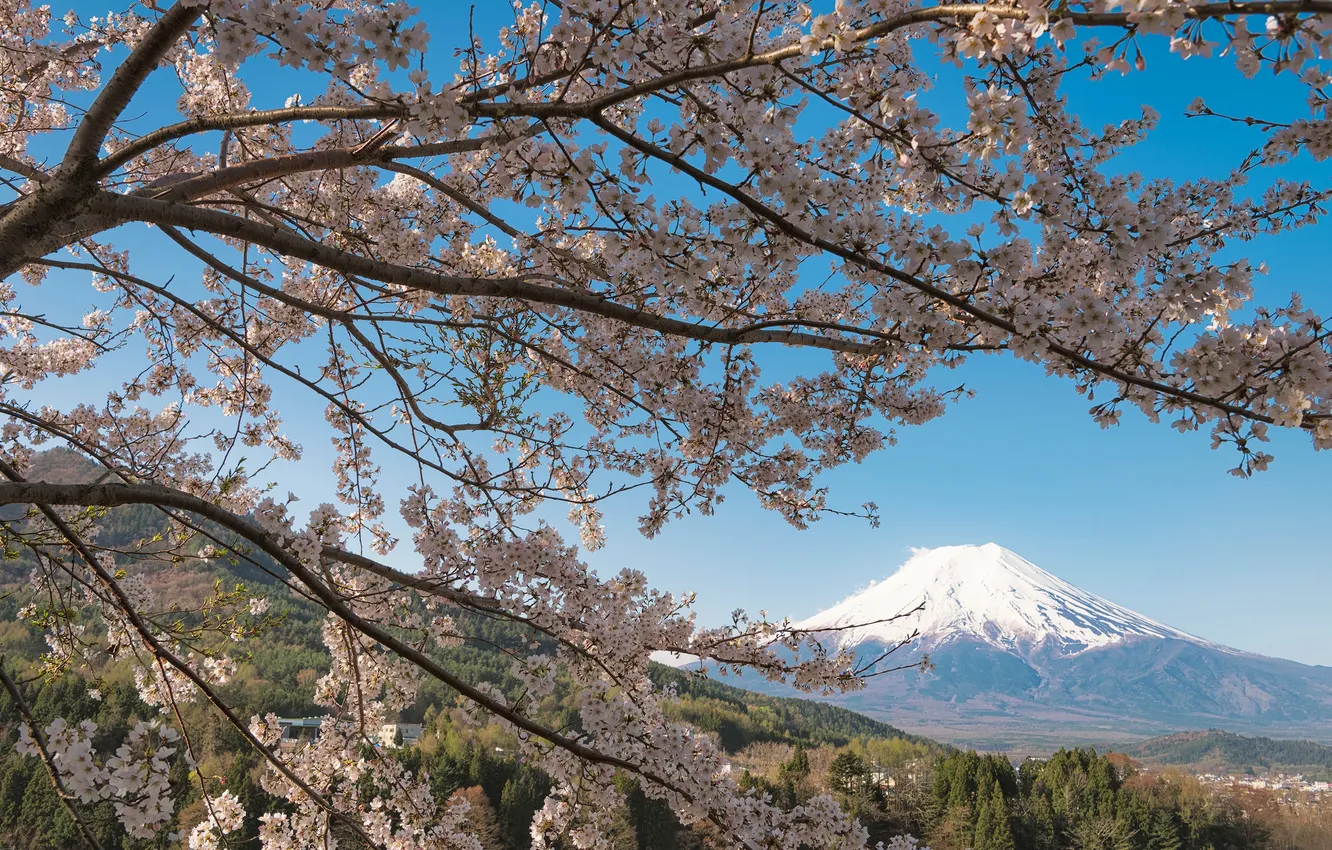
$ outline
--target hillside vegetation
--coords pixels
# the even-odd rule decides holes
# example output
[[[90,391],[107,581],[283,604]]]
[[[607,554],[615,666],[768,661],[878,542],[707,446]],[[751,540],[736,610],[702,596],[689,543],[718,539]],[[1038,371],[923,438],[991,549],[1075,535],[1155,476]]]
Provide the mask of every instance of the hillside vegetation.
[[[254,711],[292,716],[316,711],[308,697],[308,682],[328,669],[320,631],[324,610],[293,595],[277,574],[279,568],[260,557],[253,563],[218,560],[172,560],[166,541],[157,541],[162,526],[149,506],[114,509],[99,520],[98,544],[108,549],[141,551],[157,546],[163,551],[158,563],[149,563],[155,598],[161,607],[187,611],[214,592],[232,592],[238,585],[267,598],[274,623],[262,641],[257,641],[239,679],[246,680],[253,692],[243,704]],[[718,735],[723,747],[732,753],[759,741],[842,746],[857,738],[905,738],[933,746],[932,742],[911,736],[887,724],[843,708],[807,700],[757,694],[694,674],[653,664],[651,676],[659,686],[671,685],[681,697],[674,709],[678,718]],[[509,677],[505,651],[525,647],[532,636],[517,626],[465,613],[456,616],[468,638],[461,647],[437,651],[469,683],[488,681],[516,694],[517,682]],[[95,477],[96,469],[72,451],[57,449],[38,455],[32,466],[32,478],[62,482],[84,482]],[[0,567],[4,596],[0,601],[0,617],[11,623],[25,596],[28,552],[14,552]],[[37,630],[0,629],[0,648],[34,659],[45,649]],[[406,712],[405,722],[419,722],[428,708],[452,705],[452,695],[427,685],[418,704]],[[1,519],[18,520],[13,511]]]
[[[116,509],[97,518],[97,545],[110,553],[136,552],[135,569],[146,571],[158,609],[187,621],[210,599],[235,593],[268,599],[268,623],[261,637],[249,641],[235,677],[219,690],[241,715],[316,716],[324,712],[311,701],[314,682],[329,670],[321,633],[325,611],[291,592],[272,561],[200,558],[202,541],[171,541],[151,508]],[[476,811],[485,850],[526,850],[532,840],[526,829],[549,789],[546,777],[515,759],[517,741],[497,726],[476,727],[463,717],[454,692],[429,679],[399,720],[427,726],[420,746],[394,754],[428,771],[439,799],[465,794]],[[928,760],[945,748],[849,710],[812,701],[756,694],[693,674],[654,664],[650,674],[659,686],[673,688],[679,698],[668,705],[671,716],[713,734],[727,752],[799,746],[818,752],[854,746],[863,752],[884,742],[897,742],[901,759]],[[96,722],[98,749],[113,750],[133,721],[157,714],[139,699],[126,660],[106,657],[96,669],[47,680],[39,668],[46,646],[40,628],[24,621],[18,613],[31,598],[31,552],[8,546],[0,570],[0,658],[24,685],[26,699],[41,724],[59,716]],[[35,759],[19,756],[14,749],[19,718],[11,701],[0,695],[0,849],[58,850],[79,845],[79,836]],[[454,617],[467,639],[458,647],[433,649],[435,658],[468,683],[490,682],[514,700],[522,687],[510,674],[509,652],[555,651],[516,625],[461,612]],[[200,771],[234,792],[252,812],[282,807],[261,788],[262,765],[238,735],[202,704],[185,704],[181,709],[187,716]],[[696,846],[703,836],[681,826],[662,803],[648,799],[626,780],[626,806],[615,846],[620,850],[646,850]],[[32,478],[68,482],[90,481],[96,471],[75,453],[57,449],[36,458]],[[149,842],[126,838],[116,823],[112,801],[104,801],[85,814],[104,848],[179,847],[165,837]],[[552,728],[577,726],[577,695],[563,678],[537,711]],[[174,776],[179,826],[187,829],[202,816],[195,781]],[[257,849],[258,822],[250,822],[230,846]],[[24,519],[20,510],[0,514],[0,533]],[[98,632],[98,619],[90,606],[82,614],[90,635]]]

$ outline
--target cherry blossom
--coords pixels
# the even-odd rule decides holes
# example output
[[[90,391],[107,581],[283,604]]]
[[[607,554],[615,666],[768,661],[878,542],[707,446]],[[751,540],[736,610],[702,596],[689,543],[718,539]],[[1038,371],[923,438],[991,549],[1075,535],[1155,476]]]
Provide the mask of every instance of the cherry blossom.
[[[683,596],[657,592],[632,564],[599,576],[582,555],[605,544],[604,501],[636,503],[643,535],[743,491],[799,528],[835,512],[879,521],[875,505],[843,506],[824,474],[893,445],[901,429],[937,418],[971,389],[946,378],[969,359],[992,354],[1030,361],[1085,396],[1103,428],[1139,416],[1234,451],[1236,476],[1263,471],[1271,428],[1302,431],[1316,449],[1332,448],[1332,360],[1327,322],[1300,299],[1261,300],[1262,259],[1245,257],[1246,243],[1321,222],[1330,188],[1312,178],[1332,154],[1332,7],[1327,0],[917,3],[900,0],[515,3],[502,29],[452,43],[404,1],[176,0],[91,19],[21,0],[0,0],[0,479],[0,504],[29,506],[12,542],[40,553],[23,619],[47,633],[46,673],[75,676],[99,652],[131,659],[142,700],[161,713],[110,756],[94,754],[78,717],[23,739],[31,755],[50,759],[77,802],[111,797],[129,834],[153,835],[172,819],[167,784],[181,702],[205,704],[267,760],[266,787],[289,805],[259,815],[265,848],[301,848],[339,823],[372,847],[475,847],[461,806],[431,799],[427,781],[363,745],[432,678],[457,691],[473,718],[506,726],[555,786],[532,826],[537,846],[600,846],[621,773],[737,848],[863,847],[866,833],[826,797],[787,812],[733,784],[711,739],[667,718],[669,699],[647,677],[652,652],[684,652],[725,673],[745,670],[819,694],[860,687],[853,661],[766,613],[703,629]],[[262,553],[297,591],[323,606],[330,670],[313,692],[328,714],[317,740],[281,750],[274,718],[248,718],[220,692],[269,601],[246,593],[209,599],[210,617],[183,635],[161,614],[137,558],[99,546],[95,509],[150,505],[171,529],[162,545],[181,562]],[[1082,121],[1078,101],[1110,74],[1146,74],[1155,48],[1300,95],[1292,114],[1227,115],[1204,92],[1187,120],[1243,124],[1254,140],[1228,171],[1187,179],[1152,179],[1124,167],[1122,154],[1149,139],[1164,119],[1150,106],[1096,129]],[[512,661],[532,700],[461,681],[428,652],[469,639],[462,611],[517,623],[550,648]],[[106,471],[90,485],[27,480],[31,453],[53,444],[73,449]],[[332,490],[310,507],[266,482],[331,444]],[[576,732],[546,727],[531,706],[560,673],[577,683],[581,714]],[[191,847],[219,846],[243,815],[226,792],[204,787],[208,816],[188,834]],[[51,387],[95,374],[106,395],[68,404]],[[296,435],[283,420],[297,410],[323,412],[322,425]],[[71,598],[99,612],[97,629],[72,615]]]

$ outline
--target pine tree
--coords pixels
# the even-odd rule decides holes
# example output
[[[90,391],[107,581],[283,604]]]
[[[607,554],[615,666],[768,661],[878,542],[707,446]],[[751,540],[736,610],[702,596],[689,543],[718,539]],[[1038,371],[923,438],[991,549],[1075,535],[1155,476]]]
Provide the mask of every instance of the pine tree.
[[[606,834],[602,836],[610,850],[639,850],[637,832],[630,813],[627,807],[622,806],[613,813]]]
[[[503,849],[508,850],[529,850],[532,840],[530,828],[533,816],[542,804],[548,791],[549,784],[542,775],[524,765],[520,765],[512,778],[505,783],[500,797],[499,818]]]
[[[624,795],[626,816],[634,831],[638,850],[676,850],[679,823],[669,806],[664,800],[647,797],[638,781],[624,774],[618,774],[615,780],[616,789]]]
[[[996,818],[996,811],[988,792],[978,796],[975,812],[975,820],[973,828],[973,835],[972,850],[996,850],[992,845],[993,834],[998,831],[995,824]]]
[[[738,787],[743,791],[749,791],[758,787],[757,782],[751,773],[748,769],[743,769],[738,780]]]
[[[789,779],[793,785],[797,785],[811,774],[811,770],[807,752],[802,744],[797,744],[791,758],[779,767],[779,777],[784,781]]]
[[[1004,797],[998,780],[994,778],[988,786],[983,786],[977,801],[977,813],[973,846],[972,850],[1015,850],[1015,842],[1008,814],[1007,802]]]
[[[34,761],[15,757],[7,753],[0,774],[0,830],[6,830],[17,824],[26,786],[34,779],[31,768]]]
[[[250,759],[245,753],[236,753],[225,776],[225,787],[233,793],[246,813],[242,829],[230,838],[233,842],[247,846],[258,846],[259,813],[265,810],[264,807],[271,805],[271,797],[261,788],[252,775],[252,767]]]
[[[1115,821],[1112,845],[1114,850],[1136,850],[1140,845],[1138,838],[1138,833],[1134,828],[1131,821],[1121,817]]]
[[[828,770],[828,784],[830,788],[841,794],[849,796],[854,795],[868,784],[870,777],[868,766],[858,754],[850,750],[845,750],[834,758]]]
[[[1174,816],[1168,810],[1159,809],[1153,814],[1151,832],[1147,843],[1148,850],[1183,850],[1184,843]]]

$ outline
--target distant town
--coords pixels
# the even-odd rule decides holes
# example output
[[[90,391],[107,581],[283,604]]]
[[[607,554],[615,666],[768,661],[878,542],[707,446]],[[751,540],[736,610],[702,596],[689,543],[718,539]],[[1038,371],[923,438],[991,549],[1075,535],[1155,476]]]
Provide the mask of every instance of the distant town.
[[[1196,779],[1205,786],[1222,790],[1229,788],[1243,788],[1275,792],[1279,802],[1291,804],[1332,802],[1332,781],[1308,779],[1300,774],[1275,773],[1263,775],[1249,775],[1201,773],[1194,775]]]

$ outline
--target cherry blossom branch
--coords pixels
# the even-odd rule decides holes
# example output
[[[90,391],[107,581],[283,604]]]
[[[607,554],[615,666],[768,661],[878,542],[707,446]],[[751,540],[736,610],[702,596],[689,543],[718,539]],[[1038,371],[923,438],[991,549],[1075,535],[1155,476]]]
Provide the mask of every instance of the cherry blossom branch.
[[[740,328],[733,329],[686,322],[618,304],[591,293],[532,284],[523,279],[488,279],[451,276],[364,257],[327,245],[306,240],[272,226],[200,207],[188,207],[153,199],[101,193],[89,204],[91,210],[115,222],[141,221],[203,231],[246,241],[331,269],[384,282],[412,287],[442,296],[457,295],[519,299],[594,314],[648,330],[724,345],[773,342],[876,357],[885,351],[880,344],[828,338],[811,334]]]
[[[0,154],[0,167],[27,178],[35,182],[44,182],[49,179],[51,175],[10,155]]]
[[[172,293],[168,289],[137,277],[110,269],[70,261],[42,260],[42,264],[57,268],[79,269],[116,278],[148,290],[170,301],[197,318],[245,352],[270,368],[318,395],[349,419],[353,420],[387,447],[402,454],[417,463],[455,481],[479,488],[501,490],[505,492],[531,492],[534,488],[518,488],[488,480],[478,474],[468,459],[470,476],[454,471],[423,456],[421,452],[392,438],[387,430],[379,427],[348,404],[347,400],[328,390],[291,367],[281,363],[249,344],[242,336],[212,320],[193,303]],[[231,267],[185,238],[171,227],[163,225],[162,230],[176,242],[225,275],[277,300],[293,304],[316,315],[323,316],[355,336],[360,336],[353,325],[355,321],[383,321],[382,317],[349,315],[290,297]],[[403,381],[398,380],[403,402],[419,413],[420,420],[451,436],[470,430],[501,430],[484,423],[447,424],[424,414]],[[554,495],[545,495],[552,501],[566,501]]]
[[[333,171],[402,158],[419,158],[484,150],[497,142],[503,143],[511,141],[510,137],[482,136],[423,146],[396,146],[364,150],[352,148],[311,151],[251,161],[173,183],[169,187],[155,190],[150,185],[135,192],[155,199],[182,202],[206,197],[222,190],[314,171]]]
[[[134,504],[144,504],[176,508],[200,515],[246,538],[276,559],[316,596],[326,609],[399,656],[409,661],[482,708],[586,761],[629,770],[665,787],[674,787],[668,780],[644,773],[641,766],[617,757],[604,754],[574,739],[547,728],[524,716],[445,670],[427,655],[378,625],[358,615],[347,606],[342,598],[270,536],[268,532],[251,522],[196,496],[155,484],[57,484],[46,482],[15,481],[12,477],[8,483],[0,483],[0,504],[70,505],[110,507]],[[133,623],[138,617],[128,599],[121,599]],[[8,476],[7,464],[0,459],[0,471]]]
[[[110,574],[76,531],[65,522],[52,508],[53,502],[39,498],[5,502],[0,495],[0,504],[33,504],[56,529],[115,599],[117,608],[133,628],[155,659],[166,662],[188,679],[240,734],[288,780],[334,818],[341,820],[370,846],[376,846],[353,818],[335,807],[279,759],[234,712],[203,677],[162,643],[154,634],[114,576]],[[8,461],[0,459],[0,474],[9,479],[9,483],[0,483],[1,494],[11,488],[19,492],[36,488],[40,495],[42,488],[61,485],[27,482]],[[95,484],[83,486],[102,487],[107,485]],[[152,502],[158,505],[170,505],[165,502]],[[146,485],[117,485],[125,487]]]
[[[0,209],[0,245],[5,246],[6,256],[0,262],[0,278],[5,277],[20,265],[26,248],[41,239],[54,223],[77,215],[79,204],[95,190],[96,168],[98,151],[114,123],[148,75],[175,43],[193,24],[205,7],[196,0],[180,0],[150,28],[147,34],[117,68],[81,120],[53,179],[40,183],[37,190],[6,209]]]
[[[839,43],[859,45],[915,25],[926,23],[948,23],[986,13],[1003,20],[1027,20],[1032,14],[1020,6],[1005,7],[988,4],[941,4],[912,10],[840,36],[818,39],[811,45],[798,43],[764,52],[672,71],[650,79],[624,86],[606,94],[573,103],[481,103],[471,107],[476,114],[489,117],[511,117],[517,115],[544,118],[594,118],[614,106],[690,82],[717,77],[754,67],[774,66],[807,53],[835,49]],[[1228,0],[1222,3],[1211,3],[1186,7],[1182,14],[1191,21],[1250,16],[1271,16],[1332,12],[1332,0]],[[1092,13],[1053,9],[1047,16],[1052,21],[1066,19],[1083,26],[1125,27],[1134,24],[1137,13]]]
[[[163,144],[193,135],[205,132],[277,125],[298,121],[368,120],[395,117],[405,114],[405,109],[395,103],[358,106],[302,106],[219,115],[204,115],[166,126],[146,134],[118,148],[98,163],[98,178],[104,178],[123,165]]]
[[[29,734],[50,781],[63,807],[74,822],[85,844],[93,850],[103,850],[102,845],[74,805],[75,797],[68,790],[46,742],[44,734],[20,690],[5,668],[5,657],[0,654],[0,682],[12,700]]]
[[[87,502],[106,507],[116,504],[147,504],[176,507],[206,517],[250,540],[286,566],[331,612],[349,626],[443,682],[479,706],[528,733],[540,737],[585,762],[627,770],[693,804],[693,795],[684,787],[640,764],[604,753],[539,724],[448,673],[425,654],[348,608],[340,595],[333,591],[257,526],[197,497],[153,485],[64,485],[24,481],[1,459],[0,471],[12,478],[10,484],[0,484],[0,504],[35,503],[53,522],[64,526],[48,505]],[[165,660],[187,677],[289,780],[337,818],[346,820],[369,845],[376,846],[347,814],[329,808],[321,796],[295,776],[235,718],[202,678],[157,641],[140,621],[131,604],[116,583],[94,559],[88,563],[116,593],[122,609],[159,660]],[[708,818],[724,830],[735,830],[723,813],[708,811]],[[78,544],[77,537],[65,526],[60,529],[86,558],[93,557]],[[108,501],[101,496],[119,492]]]
[[[568,736],[549,729],[448,672],[426,654],[375,623],[353,612],[345,600],[260,526],[197,496],[157,485],[93,484],[62,484],[14,481],[0,484],[0,504],[78,505],[110,507],[132,504],[144,504],[175,508],[196,514],[244,537],[287,568],[333,614],[398,657],[402,657],[488,712],[586,762],[626,770],[688,799],[689,792],[674,782],[633,761],[607,754]],[[366,561],[340,552],[337,558],[358,564]],[[163,647],[159,650],[170,663],[173,657]],[[131,611],[125,612],[132,620],[138,616]],[[188,671],[192,681],[200,677]]]
[[[633,148],[671,165],[703,184],[720,190],[787,235],[850,263],[884,275],[943,302],[987,324],[1011,334],[1017,334],[1017,327],[1013,322],[982,308],[969,300],[868,256],[865,252],[849,249],[798,226],[775,210],[733,185],[706,172],[684,159],[643,140],[603,117],[597,117],[592,123]],[[1161,396],[1176,398],[1246,419],[1270,424],[1276,421],[1274,417],[1200,393],[1148,378],[1095,360],[1043,333],[1040,338],[1046,347],[1075,366],[1121,383],[1149,390]],[[1300,427],[1312,431],[1326,416],[1306,416]]]
[[[360,569],[389,581],[399,587],[439,597],[459,606],[488,616],[502,618],[534,630],[581,654],[586,652],[546,625],[495,605],[485,597],[449,586],[446,582],[431,576],[415,575],[401,571],[363,555],[326,545],[322,550],[323,557]],[[759,667],[752,655],[741,652],[726,653],[725,648],[756,638],[760,633],[751,630],[701,642],[682,645],[664,644],[653,648],[661,651],[694,656],[728,665]],[[777,628],[765,634],[797,637],[825,632],[834,632],[891,622],[914,615],[924,609],[923,603],[914,608],[891,617],[846,626],[808,630]],[[586,630],[587,624],[574,620],[567,624],[574,629]],[[619,679],[612,671],[603,667],[607,674]]]
[[[81,120],[67,149],[60,168],[63,176],[79,180],[96,174],[98,151],[115,122],[137,92],[142,83],[181,36],[187,32],[202,13],[206,5],[198,0],[178,0],[149,30],[146,35],[115,70]]]

